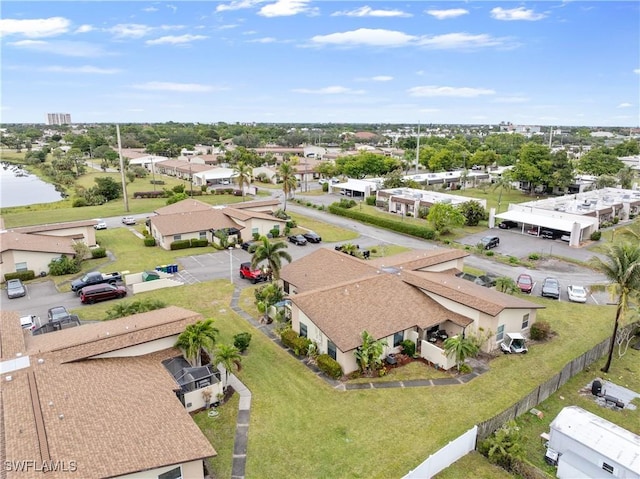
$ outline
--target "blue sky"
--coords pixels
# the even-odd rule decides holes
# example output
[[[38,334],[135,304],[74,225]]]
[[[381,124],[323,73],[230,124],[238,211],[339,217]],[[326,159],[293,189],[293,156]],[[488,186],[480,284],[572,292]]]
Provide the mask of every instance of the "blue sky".
[[[73,122],[275,122],[449,123],[494,124],[503,121],[535,125],[640,126],[640,2],[632,1],[509,2],[504,0],[471,2],[387,1],[232,0],[228,1],[117,2],[113,1],[3,1],[1,21],[1,121],[5,123],[43,123],[47,112],[71,113]]]

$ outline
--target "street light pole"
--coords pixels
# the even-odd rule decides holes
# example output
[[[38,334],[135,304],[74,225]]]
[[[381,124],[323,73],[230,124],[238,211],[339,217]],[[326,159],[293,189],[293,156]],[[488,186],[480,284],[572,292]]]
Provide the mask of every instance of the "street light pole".
[[[233,247],[231,246],[229,247],[228,247],[230,259],[229,267],[230,277],[230,282],[233,286],[233,254],[232,256]]]

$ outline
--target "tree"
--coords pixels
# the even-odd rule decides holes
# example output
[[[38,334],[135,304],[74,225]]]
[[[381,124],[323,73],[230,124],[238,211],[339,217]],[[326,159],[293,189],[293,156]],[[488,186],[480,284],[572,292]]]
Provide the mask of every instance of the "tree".
[[[512,170],[512,176],[515,180],[529,183],[529,191],[532,195],[535,187],[548,183],[548,179],[553,172],[553,165],[549,148],[547,146],[530,143],[526,143],[521,148],[519,154],[519,159]]]
[[[461,366],[468,357],[473,357],[478,353],[479,349],[477,342],[475,340],[467,338],[463,335],[457,335],[444,340],[444,348],[445,354],[449,357],[454,357],[456,361],[457,370],[460,371]]]
[[[251,181],[251,167],[247,165],[241,161],[236,164],[233,169],[235,181],[237,181],[239,189],[241,190],[242,194],[243,202],[245,199],[245,189],[244,187],[249,185]]]
[[[502,195],[504,190],[510,190],[514,188],[512,184],[513,180],[509,171],[504,171],[502,175],[496,179],[495,183],[493,183],[493,189],[500,189],[498,200],[497,211],[495,212],[500,213]]]
[[[495,151],[486,149],[480,149],[475,152],[470,158],[470,162],[472,165],[476,165],[484,167],[485,169],[489,166],[498,163],[499,159],[499,155]]]
[[[178,337],[175,346],[183,351],[184,356],[192,366],[198,367],[202,365],[202,351],[204,350],[207,354],[211,354],[217,338],[218,331],[213,325],[213,319],[212,318],[201,320],[193,324],[188,325],[182,333]]]
[[[447,233],[453,228],[462,226],[465,222],[465,218],[462,212],[454,205],[443,203],[436,203],[429,208],[429,212],[426,219],[431,223],[436,231],[442,234]]]
[[[583,155],[582,156],[578,164],[578,169],[583,172],[594,176],[609,175],[614,175],[626,165],[607,147],[599,147],[592,149]]]
[[[474,200],[470,200],[459,205],[458,209],[459,208],[465,218],[465,225],[470,226],[477,226],[481,220],[484,220],[486,212],[484,208],[479,202]]]
[[[225,374],[224,389],[226,389],[230,371],[235,366],[239,372],[241,369],[241,363],[242,357],[240,352],[237,347],[225,344],[221,344],[214,350],[212,362],[215,366],[222,365],[225,370]]]
[[[363,374],[372,375],[373,371],[382,363],[382,355],[387,344],[385,339],[377,340],[369,333],[365,330],[362,334],[362,345],[356,349],[355,356]]]
[[[259,312],[263,314],[262,322],[269,323],[269,311],[272,306],[284,299],[284,292],[280,286],[274,283],[271,283],[255,290],[254,295],[256,299],[255,303]]]
[[[620,322],[624,317],[632,303],[637,303],[640,298],[640,245],[636,242],[624,242],[610,246],[606,253],[606,260],[595,257],[589,262],[595,269],[603,273],[609,281],[608,286],[595,285],[591,288],[595,290],[608,288],[613,298],[617,297],[616,312],[613,331],[606,364],[601,370],[607,373],[610,368]]]
[[[122,196],[122,185],[110,177],[97,177],[93,180],[96,182],[95,193],[105,197],[107,201],[113,200],[118,198]]]
[[[617,178],[621,187],[625,189],[631,189],[635,178],[635,172],[633,168],[629,166],[625,166],[625,167],[619,170],[617,174]]]
[[[280,165],[278,169],[278,173],[279,177],[282,182],[282,188],[284,195],[284,210],[286,211],[287,200],[292,192],[296,190],[297,184],[297,179],[295,175],[295,170],[291,164],[287,162],[285,162]]]
[[[562,191],[564,191],[574,182],[574,169],[568,159],[566,151],[559,151],[551,154],[552,172],[548,181],[548,186],[557,188]]]
[[[249,251],[252,255],[251,263],[253,268],[257,268],[259,263],[266,260],[269,272],[271,278],[277,281],[282,267],[282,259],[291,262],[292,260],[290,254],[283,250],[288,247],[287,243],[281,242],[272,242],[265,236],[261,236],[258,242],[250,246]]]
[[[496,290],[504,293],[511,294],[517,290],[517,285],[515,281],[511,277],[505,276],[500,277],[496,278]],[[484,247],[481,248],[484,250]]]

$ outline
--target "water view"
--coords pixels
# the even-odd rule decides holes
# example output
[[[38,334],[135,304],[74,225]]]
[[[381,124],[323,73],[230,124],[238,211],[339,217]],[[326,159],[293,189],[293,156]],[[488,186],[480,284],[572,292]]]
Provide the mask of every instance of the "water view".
[[[54,185],[45,182],[18,166],[6,163],[0,163],[0,207],[22,206],[40,203],[50,203],[59,201],[63,198],[62,194],[55,189]]]

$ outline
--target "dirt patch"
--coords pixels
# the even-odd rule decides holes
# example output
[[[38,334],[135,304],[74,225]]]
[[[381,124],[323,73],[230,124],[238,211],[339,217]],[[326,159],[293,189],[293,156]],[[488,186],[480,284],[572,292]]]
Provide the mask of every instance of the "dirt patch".
[[[567,273],[579,273],[584,271],[584,267],[579,266],[556,258],[550,257],[544,257],[536,262],[536,267],[543,270],[553,271]]]

